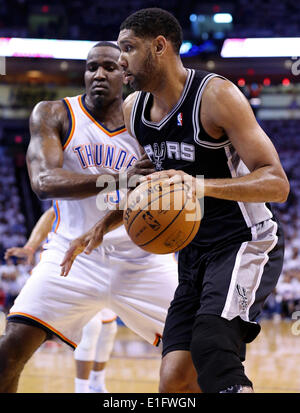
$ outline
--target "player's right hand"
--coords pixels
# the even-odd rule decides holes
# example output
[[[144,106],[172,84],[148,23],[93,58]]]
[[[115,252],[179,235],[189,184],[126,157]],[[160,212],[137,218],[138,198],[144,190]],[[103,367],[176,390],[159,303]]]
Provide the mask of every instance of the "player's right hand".
[[[13,247],[8,249],[7,249],[4,256],[5,260],[7,260],[11,257],[13,256],[15,257],[22,258],[26,259],[26,264],[31,265],[33,264],[34,260],[34,250],[30,248],[22,247]]]
[[[71,268],[76,257],[83,252],[88,255],[96,248],[101,244],[103,239],[104,233],[104,228],[102,222],[100,221],[86,233],[80,237],[77,238],[70,243],[70,246],[65,254],[64,258],[61,264],[61,276],[67,276]]]
[[[136,177],[136,181],[138,181],[138,177],[143,176],[145,176],[154,173],[156,170],[152,161],[148,158],[147,154],[143,154],[141,158],[134,163],[130,168],[129,167],[127,172],[128,176],[128,180],[129,179],[133,180],[130,178]]]

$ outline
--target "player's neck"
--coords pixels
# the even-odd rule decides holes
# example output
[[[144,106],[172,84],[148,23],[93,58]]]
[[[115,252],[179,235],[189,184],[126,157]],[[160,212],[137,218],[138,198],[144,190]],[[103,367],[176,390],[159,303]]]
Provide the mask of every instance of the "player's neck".
[[[94,119],[104,125],[107,129],[112,130],[118,129],[124,125],[124,120],[122,108],[122,100],[118,99],[110,103],[111,104],[95,106],[90,103],[86,98],[85,103],[89,111],[93,115]]]
[[[184,67],[181,62],[174,65],[168,65],[168,66],[160,78],[162,79],[159,82],[151,92],[154,98],[153,101],[153,106],[159,108],[167,113],[176,105],[182,94],[186,81],[188,74],[187,70]]]

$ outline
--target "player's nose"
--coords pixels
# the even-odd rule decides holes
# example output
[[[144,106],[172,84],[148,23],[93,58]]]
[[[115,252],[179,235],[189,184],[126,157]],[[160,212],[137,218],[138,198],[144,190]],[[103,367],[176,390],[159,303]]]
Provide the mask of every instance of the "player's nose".
[[[105,69],[101,66],[99,66],[95,73],[94,77],[98,79],[105,79],[106,77],[106,73]]]
[[[126,59],[124,57],[122,51],[118,60],[118,63],[122,68],[124,71],[128,66]]]

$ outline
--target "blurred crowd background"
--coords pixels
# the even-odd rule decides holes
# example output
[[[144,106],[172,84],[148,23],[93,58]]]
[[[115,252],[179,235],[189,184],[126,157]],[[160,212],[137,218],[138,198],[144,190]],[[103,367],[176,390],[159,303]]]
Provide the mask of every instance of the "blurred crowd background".
[[[84,1],[78,0],[53,1],[29,0],[0,0],[0,56],[3,38],[24,38],[86,40],[94,41],[105,40],[116,40],[120,24],[130,13],[145,7],[162,7],[173,13],[183,26],[184,41],[188,43],[188,51],[181,56],[186,66],[215,72],[227,77],[239,87],[248,99],[259,122],[276,147],[291,184],[291,190],[287,203],[272,206],[284,226],[286,237],[285,263],[278,286],[265,305],[264,317],[276,320],[289,320],[294,311],[300,310],[300,143],[299,130],[300,108],[300,87],[299,76],[292,71],[292,66],[298,56],[246,58],[221,58],[221,50],[226,38],[284,38],[300,36],[300,3],[284,0],[280,2],[275,0],[257,1],[240,0],[232,1],[162,0],[158,2],[143,0]],[[0,75],[0,297],[0,310],[7,312],[23,284],[30,275],[31,267],[13,257],[8,263],[4,259],[5,250],[13,246],[23,246],[39,217],[51,205],[51,201],[40,201],[32,191],[29,183],[25,157],[29,139],[28,118],[33,107],[38,101],[59,99],[65,96],[73,96],[83,92],[83,75],[85,64],[84,60],[53,59],[14,56],[6,58],[6,75]],[[226,14],[227,19],[216,22],[215,14]]]

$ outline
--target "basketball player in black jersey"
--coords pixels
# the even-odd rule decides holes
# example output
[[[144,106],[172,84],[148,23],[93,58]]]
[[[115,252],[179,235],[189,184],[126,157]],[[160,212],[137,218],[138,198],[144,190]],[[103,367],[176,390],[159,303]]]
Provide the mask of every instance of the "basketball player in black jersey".
[[[283,235],[279,225],[270,208],[268,202],[285,202],[289,192],[289,185],[274,146],[258,124],[246,99],[235,85],[217,74],[184,68],[179,53],[182,41],[181,26],[171,14],[161,9],[154,8],[141,10],[128,17],[121,25],[118,40],[121,51],[120,62],[128,83],[136,92],[129,96],[124,104],[124,114],[127,128],[143,147],[158,171],[144,179],[155,179],[166,175],[174,182],[182,180],[187,174],[193,177],[194,193],[203,183],[197,176],[204,176],[204,214],[198,233],[192,242],[179,253],[179,284],[169,310],[163,337],[163,355],[160,377],[160,392],[177,392],[181,385],[182,376],[180,372],[190,366],[191,355],[197,371],[199,386],[203,392],[253,392],[253,386],[243,369],[241,349],[258,335],[260,327],[256,321],[264,302],[275,286],[281,272],[283,260]],[[121,222],[122,214],[114,211],[88,233],[74,242],[63,263],[63,273],[74,257],[76,245],[87,245],[87,252],[99,244],[113,222]]]

